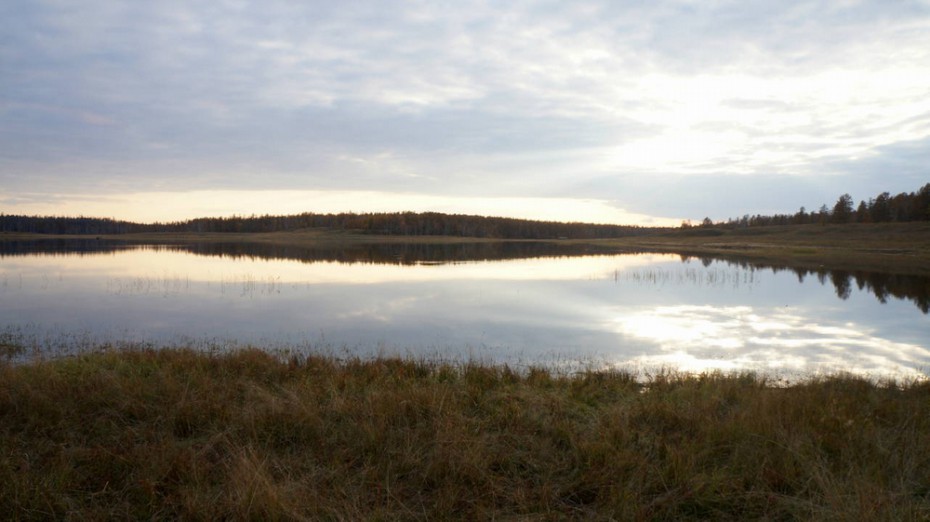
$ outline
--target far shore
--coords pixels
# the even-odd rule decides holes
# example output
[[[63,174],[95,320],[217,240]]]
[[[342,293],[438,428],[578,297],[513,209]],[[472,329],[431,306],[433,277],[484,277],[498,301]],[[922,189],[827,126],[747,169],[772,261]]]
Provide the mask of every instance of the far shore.
[[[326,247],[331,246],[394,243],[419,244],[491,243],[498,242],[553,242],[584,245],[597,245],[601,251],[674,253],[683,255],[706,256],[807,268],[821,267],[838,270],[870,270],[930,276],[930,222],[823,225],[796,225],[740,228],[698,227],[683,229],[656,229],[641,235],[612,239],[509,239],[445,236],[408,236],[365,234],[346,230],[312,229],[264,233],[151,233],[92,235],[61,235],[10,233],[0,233],[0,241],[28,241],[54,239],[114,240],[157,244],[211,242],[234,242]]]

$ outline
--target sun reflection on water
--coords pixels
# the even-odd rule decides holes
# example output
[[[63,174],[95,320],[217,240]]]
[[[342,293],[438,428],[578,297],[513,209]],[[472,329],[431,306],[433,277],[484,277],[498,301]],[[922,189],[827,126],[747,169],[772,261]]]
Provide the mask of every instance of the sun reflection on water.
[[[839,324],[821,324],[804,315],[804,310],[767,309],[745,306],[716,307],[712,306],[678,305],[628,311],[611,322],[615,331],[623,336],[655,343],[659,352],[634,357],[630,362],[647,367],[666,366],[692,371],[748,369],[765,371],[780,370],[792,372],[844,371],[863,374],[881,373],[917,377],[926,376],[919,369],[930,357],[930,350],[921,346],[878,337],[867,327],[850,322]]]

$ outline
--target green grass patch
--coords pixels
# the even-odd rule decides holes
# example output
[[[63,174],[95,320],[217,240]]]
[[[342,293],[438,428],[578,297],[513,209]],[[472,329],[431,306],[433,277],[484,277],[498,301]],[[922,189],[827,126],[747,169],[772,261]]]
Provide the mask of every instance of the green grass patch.
[[[643,380],[622,371],[591,371],[568,375],[537,368],[519,372],[505,366],[457,365],[391,359],[338,361],[323,357],[282,359],[254,349],[220,356],[175,349],[99,353],[19,365],[0,363],[0,511],[13,519],[259,519],[263,520],[454,519],[618,519],[622,520],[767,519],[913,520],[930,518],[930,383],[878,383],[849,375],[812,379],[787,386],[773,386],[762,376],[709,374],[693,376],[664,373]]]

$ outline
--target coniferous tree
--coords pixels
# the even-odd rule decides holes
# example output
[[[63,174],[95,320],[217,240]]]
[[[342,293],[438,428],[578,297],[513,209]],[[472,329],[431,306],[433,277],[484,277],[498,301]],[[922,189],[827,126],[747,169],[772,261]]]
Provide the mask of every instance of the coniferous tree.
[[[853,201],[851,196],[847,193],[840,196],[833,208],[832,215],[832,222],[837,223],[846,223],[850,221],[853,215]]]

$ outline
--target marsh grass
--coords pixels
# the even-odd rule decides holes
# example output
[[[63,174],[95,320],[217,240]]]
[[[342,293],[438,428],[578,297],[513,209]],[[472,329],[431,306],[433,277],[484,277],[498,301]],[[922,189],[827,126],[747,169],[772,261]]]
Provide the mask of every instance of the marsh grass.
[[[394,359],[348,360],[312,356],[283,359],[258,350],[212,355],[182,349],[142,350],[97,353],[24,364],[0,363],[0,511],[17,520],[78,519],[254,519],[258,520],[459,519],[618,519],[627,520],[760,519],[913,520],[930,518],[930,383],[875,382],[852,376],[814,378],[787,386],[773,386],[760,376],[708,374],[692,376],[663,372],[643,379],[616,370],[559,374],[538,367],[518,372],[506,366],[435,363]]]
[[[25,350],[21,345],[10,342],[7,342],[1,339],[0,340],[0,358],[12,359],[12,358],[23,354]]]

